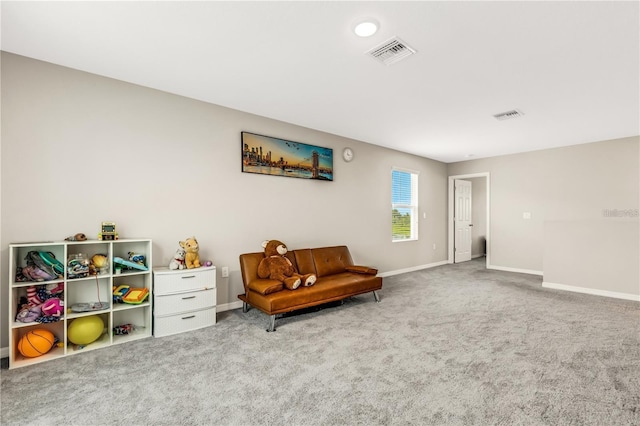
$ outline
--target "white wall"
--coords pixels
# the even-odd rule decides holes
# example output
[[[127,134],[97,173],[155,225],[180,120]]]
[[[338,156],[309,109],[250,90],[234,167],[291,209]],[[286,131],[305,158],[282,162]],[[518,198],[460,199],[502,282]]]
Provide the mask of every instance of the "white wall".
[[[279,238],[293,248],[348,244],[356,262],[376,266],[382,273],[418,267],[446,260],[446,167],[443,163],[146,88],[2,52],[2,136],[1,169],[2,325],[0,347],[7,346],[8,244],[14,242],[60,240],[80,231],[95,239],[101,220],[116,221],[121,238],[145,237],[154,239],[153,265],[167,265],[180,240],[195,234],[200,241],[202,258],[230,268],[230,278],[218,278],[218,301],[222,304],[234,303],[243,290],[239,271],[238,254],[261,250],[262,239]],[[241,130],[334,148],[334,182],[327,182],[241,173]],[[391,243],[390,172],[393,165],[419,171],[420,229],[418,242]],[[345,145],[355,149],[355,161],[346,164],[340,157]]]
[[[547,266],[553,268],[553,279],[562,280],[566,273],[555,275],[565,264],[583,265],[568,271],[575,276],[570,283],[556,282],[562,284],[589,287],[599,290],[640,296],[638,277],[640,253],[640,241],[637,237],[638,217],[607,218],[602,214],[605,209],[635,210],[639,209],[640,165],[640,136],[621,139],[449,164],[448,175],[491,172],[491,215],[491,267],[531,271],[547,277]],[[545,256],[545,250],[552,254],[560,245],[566,247],[569,235],[561,236],[555,241],[545,237],[545,227],[562,222],[567,223],[567,233],[574,232],[579,223],[585,233],[591,232],[585,223],[591,223],[593,231],[592,248],[594,253],[604,253],[598,248],[599,238],[608,227],[602,222],[627,221],[631,238],[613,240],[628,256],[622,271],[616,270],[615,277],[624,276],[622,280],[601,280],[599,285],[591,279],[594,275],[592,268],[606,269],[607,265],[618,265],[617,261],[600,256],[600,263],[593,261],[593,255],[585,256],[583,242],[590,238],[575,240],[576,247],[570,255],[573,262],[563,262],[552,255]],[[531,212],[531,219],[523,219],[523,212]],[[615,252],[606,252],[608,256],[615,257]]]
[[[631,218],[620,217],[587,220],[559,221],[546,221],[545,226],[544,277],[543,286],[572,291],[640,301],[640,275],[638,271],[639,260],[638,250],[632,249],[638,246],[638,234],[640,227],[638,221]]]

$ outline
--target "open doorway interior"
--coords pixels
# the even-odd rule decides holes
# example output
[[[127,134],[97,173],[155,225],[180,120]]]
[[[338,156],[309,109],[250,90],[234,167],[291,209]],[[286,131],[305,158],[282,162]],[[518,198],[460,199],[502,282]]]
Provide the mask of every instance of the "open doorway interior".
[[[481,257],[486,257],[486,264],[490,265],[490,173],[478,173],[476,174],[449,176],[449,218],[448,222],[449,234],[449,249],[448,262],[454,264]]]

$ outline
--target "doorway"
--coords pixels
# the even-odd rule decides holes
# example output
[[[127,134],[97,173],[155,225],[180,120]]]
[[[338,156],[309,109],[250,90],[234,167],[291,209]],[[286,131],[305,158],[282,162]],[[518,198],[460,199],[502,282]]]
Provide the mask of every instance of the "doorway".
[[[470,199],[475,198],[479,203],[480,208],[475,208],[476,212],[473,216],[479,219],[479,223],[474,224],[472,220],[467,223],[474,227],[467,227],[471,232],[473,240],[473,257],[478,257],[480,253],[485,255],[487,268],[491,263],[490,258],[491,255],[490,244],[490,173],[489,172],[449,176],[448,183],[448,263],[457,263],[461,261],[468,260],[468,255],[460,256],[456,256],[456,236],[458,232],[454,218],[456,207],[456,181],[465,180],[472,180]],[[462,247],[463,251],[468,250],[468,247]]]

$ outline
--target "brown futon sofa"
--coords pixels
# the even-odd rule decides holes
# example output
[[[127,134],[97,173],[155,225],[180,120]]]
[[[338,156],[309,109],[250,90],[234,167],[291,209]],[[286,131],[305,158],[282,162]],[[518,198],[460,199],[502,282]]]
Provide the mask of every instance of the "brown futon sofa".
[[[271,316],[268,331],[275,331],[275,320],[278,315],[343,299],[372,291],[376,302],[380,301],[377,291],[382,288],[382,278],[377,276],[377,269],[354,265],[350,252],[346,246],[335,246],[309,249],[291,250],[286,255],[300,274],[316,273],[317,279],[314,285],[307,287],[301,286],[294,290],[287,290],[280,281],[259,278],[257,272],[259,263],[265,257],[263,252],[240,254],[240,264],[245,293],[237,296],[243,301],[243,312],[247,312],[250,305]]]

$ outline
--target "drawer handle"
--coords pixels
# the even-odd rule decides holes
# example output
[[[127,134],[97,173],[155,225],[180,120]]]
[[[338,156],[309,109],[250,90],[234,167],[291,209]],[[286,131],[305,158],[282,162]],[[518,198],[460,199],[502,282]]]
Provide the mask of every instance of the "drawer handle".
[[[195,315],[190,315],[192,316],[182,317],[183,321],[184,319],[188,319],[195,318]]]
[[[191,296],[187,297],[183,297],[182,300],[184,300],[196,298],[196,296]]]
[[[191,276],[185,276],[181,277],[181,279],[185,279],[194,278],[196,277],[193,275]]]

